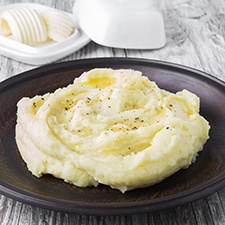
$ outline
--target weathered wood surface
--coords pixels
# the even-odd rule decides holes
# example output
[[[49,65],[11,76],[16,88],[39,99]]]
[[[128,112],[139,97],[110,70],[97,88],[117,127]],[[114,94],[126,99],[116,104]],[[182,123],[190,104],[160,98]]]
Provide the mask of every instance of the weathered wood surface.
[[[92,42],[77,52],[61,60],[62,61],[77,59],[99,57],[132,57],[154,59],[177,63],[196,68],[211,74],[216,77],[225,81],[225,0],[197,0],[162,0],[157,3],[162,9],[164,16],[167,39],[167,45],[163,48],[159,50],[130,50],[107,48],[96,44]],[[0,194],[0,224],[5,225],[25,225],[29,224],[37,225],[52,224],[62,225],[77,224],[108,225],[113,224],[117,225],[146,224],[163,224],[167,225],[194,224],[205,224],[214,225],[225,224],[225,188],[218,192],[197,201],[174,208],[152,213],[141,214],[137,215],[109,216],[96,216],[80,215],[57,212],[30,206],[13,200]],[[5,57],[0,54],[0,81],[35,67],[18,62]],[[75,0],[39,0],[32,1],[24,0],[0,0],[0,6],[21,2],[34,2],[41,3],[70,12]]]

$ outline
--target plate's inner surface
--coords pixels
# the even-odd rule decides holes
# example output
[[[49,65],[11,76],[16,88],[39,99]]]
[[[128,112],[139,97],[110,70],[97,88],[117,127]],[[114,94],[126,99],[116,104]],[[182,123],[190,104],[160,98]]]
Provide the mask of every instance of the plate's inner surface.
[[[109,59],[97,59],[93,60],[87,60],[70,62],[46,66],[20,75],[8,80],[0,85],[0,189],[1,192],[22,201],[35,204],[42,206],[45,204],[55,209],[63,210],[61,203],[66,203],[65,209],[69,211],[68,206],[69,204],[72,211],[76,212],[76,207],[91,203],[90,206],[97,207],[99,203],[107,207],[111,204],[117,205],[121,207],[131,204],[138,204],[160,202],[165,197],[172,200],[182,196],[182,194],[187,195],[182,201],[187,202],[193,197],[188,195],[194,195],[193,199],[204,196],[204,187],[208,187],[205,194],[210,193],[210,188],[219,189],[223,183],[217,184],[224,176],[225,164],[225,140],[224,135],[225,113],[225,90],[222,82],[215,81],[199,72],[188,70],[168,64],[141,60]],[[31,175],[19,154],[15,141],[16,105],[19,99],[25,96],[32,97],[35,95],[53,91],[60,87],[64,87],[70,83],[83,72],[97,67],[124,68],[131,68],[139,70],[151,80],[156,82],[158,86],[172,92],[176,92],[185,88],[197,94],[201,100],[201,109],[200,114],[204,116],[210,123],[211,127],[210,134],[210,138],[194,164],[185,170],[182,170],[158,184],[147,188],[130,191],[123,194],[104,185],[100,185],[96,188],[92,187],[86,188],[79,188],[48,175],[46,175],[39,179]],[[136,211],[146,211],[140,209]],[[176,205],[175,202],[170,205]]]

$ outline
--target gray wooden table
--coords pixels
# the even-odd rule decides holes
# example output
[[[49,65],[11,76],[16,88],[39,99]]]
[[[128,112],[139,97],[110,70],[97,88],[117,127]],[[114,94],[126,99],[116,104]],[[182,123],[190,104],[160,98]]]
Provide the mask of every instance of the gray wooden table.
[[[225,81],[225,0],[163,0],[157,1],[163,12],[166,31],[167,43],[165,47],[159,50],[131,50],[117,49],[104,47],[92,42],[77,52],[59,61],[66,61],[76,59],[103,57],[131,57],[153,59],[167,61],[181,64],[204,71],[216,77]],[[6,197],[0,194],[0,224],[19,225],[38,224],[42,225],[47,224],[55,224],[59,225],[64,224],[90,224],[94,225],[101,224],[114,225],[149,224],[163,224],[167,225],[184,224],[207,224],[212,225],[225,224],[225,188],[209,196],[191,203],[165,210],[149,213],[133,215],[107,216],[96,216],[80,215],[58,212],[30,206]],[[0,51],[0,81],[36,67],[15,61],[3,56]],[[70,12],[75,0],[37,0],[33,1],[25,0],[0,0],[0,6],[21,2],[33,2],[40,3],[63,10]]]

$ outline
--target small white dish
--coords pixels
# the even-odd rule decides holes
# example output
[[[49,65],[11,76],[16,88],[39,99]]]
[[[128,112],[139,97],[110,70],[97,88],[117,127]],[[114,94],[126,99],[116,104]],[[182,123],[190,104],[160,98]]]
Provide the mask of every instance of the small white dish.
[[[75,0],[73,11],[74,16],[78,22],[79,25],[86,34],[94,41],[99,44],[110,47],[130,49],[155,49],[163,47],[166,42],[164,25],[163,16],[152,0],[81,0]]]
[[[50,63],[56,61],[69,55],[77,51],[88,43],[90,42],[90,38],[79,28],[77,27],[77,23],[73,15],[68,13],[68,14],[73,20],[75,28],[75,32],[70,36],[64,40],[59,42],[48,42],[32,46],[27,45],[16,41],[9,37],[3,35],[0,28],[0,54],[21,62],[34,65],[41,65]],[[32,3],[19,3],[17,4],[13,4],[0,7],[0,15],[6,10],[22,8],[23,7],[29,7],[34,9],[38,12],[43,12],[41,11],[52,9],[52,8],[44,5]]]

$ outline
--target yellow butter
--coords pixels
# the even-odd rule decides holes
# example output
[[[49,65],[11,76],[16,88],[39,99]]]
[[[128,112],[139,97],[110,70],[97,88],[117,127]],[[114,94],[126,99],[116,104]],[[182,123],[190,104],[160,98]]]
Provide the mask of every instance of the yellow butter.
[[[70,36],[74,31],[74,27],[72,18],[68,15],[62,11],[54,9],[50,9],[52,10],[47,10],[41,13],[40,14],[45,23],[47,30],[48,37],[52,40],[58,42],[64,40]]]

